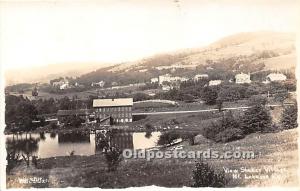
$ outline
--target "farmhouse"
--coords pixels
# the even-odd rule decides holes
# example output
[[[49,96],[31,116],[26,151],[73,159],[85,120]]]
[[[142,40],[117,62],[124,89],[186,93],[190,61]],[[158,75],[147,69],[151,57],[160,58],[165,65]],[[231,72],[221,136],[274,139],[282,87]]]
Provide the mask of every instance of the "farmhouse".
[[[209,82],[209,86],[214,86],[219,85],[223,82],[220,80],[210,80]]]
[[[170,83],[180,81],[180,82],[187,81],[188,81],[188,78],[175,76],[171,76],[170,74],[167,74],[159,76],[158,81],[161,86],[163,82],[168,82]]]
[[[99,82],[94,82],[90,85],[93,87],[104,87],[105,83],[103,80]]]
[[[151,83],[156,83],[160,80],[158,78],[151,78]]]
[[[68,81],[64,79],[56,82],[54,82],[52,84],[52,86],[57,87],[60,89],[66,89],[70,88],[69,81]]]
[[[194,81],[197,81],[203,79],[207,79],[208,78],[208,74],[198,74],[194,76]]]
[[[235,77],[235,82],[238,84],[251,83],[250,74],[240,73],[241,74],[237,74]]]
[[[271,73],[266,77],[266,81],[268,82],[277,81],[285,81],[287,78],[284,74],[280,73]]]
[[[117,123],[132,122],[132,114],[133,98],[120,98],[116,99],[94,99],[93,102],[93,108],[95,108],[96,117],[100,119],[111,117],[111,119],[113,123]]]

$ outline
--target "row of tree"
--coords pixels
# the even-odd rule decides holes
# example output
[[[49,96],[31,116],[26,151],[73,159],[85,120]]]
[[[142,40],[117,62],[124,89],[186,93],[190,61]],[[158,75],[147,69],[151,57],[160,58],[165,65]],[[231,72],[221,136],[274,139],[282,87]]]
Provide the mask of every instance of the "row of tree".
[[[234,116],[232,112],[224,113],[224,115],[218,122],[210,124],[212,125],[204,128],[203,133],[204,136],[217,142],[227,142],[240,139],[244,137],[249,134],[257,132],[267,132],[280,131],[280,130],[296,128],[297,126],[297,104],[291,105],[285,106],[285,107],[282,113],[280,125],[279,126],[273,123],[269,110],[266,107],[266,99],[262,97],[257,96],[251,100],[251,107],[245,111],[243,115]]]

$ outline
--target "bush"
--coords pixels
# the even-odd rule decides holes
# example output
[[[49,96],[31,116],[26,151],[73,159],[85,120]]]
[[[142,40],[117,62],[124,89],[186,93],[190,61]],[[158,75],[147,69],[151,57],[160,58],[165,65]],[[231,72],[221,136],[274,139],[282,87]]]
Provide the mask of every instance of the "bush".
[[[202,100],[206,103],[206,104],[211,105],[215,104],[218,97],[218,94],[216,90],[212,88],[208,87],[205,87],[202,92],[201,95]]]
[[[223,172],[218,173],[214,171],[214,169],[206,163],[202,162],[197,162],[196,165],[195,169],[193,171],[193,175],[194,185],[193,183],[192,187],[225,187],[228,183]]]
[[[51,129],[55,130],[55,129],[59,128],[58,127],[56,123],[51,123],[50,125]]]
[[[251,96],[249,100],[250,100],[250,106],[260,105],[264,105],[262,106],[266,105],[267,101],[267,98],[260,95],[255,95]]]
[[[112,147],[110,148],[105,152],[105,156],[108,169],[108,171],[116,171],[119,164],[121,160],[121,152],[116,148]]]
[[[244,134],[248,134],[256,132],[261,132],[268,131],[272,126],[272,122],[271,117],[269,111],[267,111],[263,105],[261,105],[259,104],[252,107],[246,111],[242,121],[243,121],[242,130],[243,128]]]
[[[222,143],[238,140],[244,138],[245,136],[242,130],[237,128],[229,128],[219,133],[215,136],[215,141],[218,142],[224,142]]]
[[[173,141],[179,138],[180,138],[180,134],[178,132],[174,131],[168,131],[170,132],[166,132],[160,135],[158,142],[158,145],[164,145],[172,143]]]
[[[291,106],[286,106],[282,114],[281,119],[282,128],[285,129],[289,129],[296,128],[298,127],[297,120],[297,105],[295,104]]]
[[[9,172],[20,163],[21,163],[22,160],[20,155],[16,153],[13,151],[14,152],[7,153],[7,157],[6,158],[7,162],[6,171],[7,173],[11,173]]]
[[[241,128],[241,126],[238,121],[234,118],[231,112],[229,112],[222,117],[222,119],[218,120],[217,123],[212,123],[212,125],[203,129],[202,135],[207,138],[212,140],[216,142],[228,142],[244,138],[244,133]]]
[[[213,140],[215,140],[215,136],[220,132],[223,131],[223,128],[220,123],[220,120],[215,123],[211,123],[211,125],[209,126],[204,127],[202,131],[202,135],[207,138]]]

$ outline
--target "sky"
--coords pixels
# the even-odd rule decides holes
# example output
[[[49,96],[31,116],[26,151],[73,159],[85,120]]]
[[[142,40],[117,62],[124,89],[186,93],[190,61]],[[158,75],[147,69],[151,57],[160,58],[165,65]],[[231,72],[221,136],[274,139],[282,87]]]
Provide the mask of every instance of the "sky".
[[[5,70],[63,63],[82,62],[116,63],[136,60],[156,54],[174,51],[182,49],[205,46],[225,36],[241,32],[256,31],[272,31],[295,32],[299,16],[299,3],[295,0],[282,1],[278,0],[194,0],[154,0],[150,1],[142,0],[123,0],[73,1],[69,0],[55,1],[50,0],[46,1],[8,1],[2,0],[0,4],[0,61]]]

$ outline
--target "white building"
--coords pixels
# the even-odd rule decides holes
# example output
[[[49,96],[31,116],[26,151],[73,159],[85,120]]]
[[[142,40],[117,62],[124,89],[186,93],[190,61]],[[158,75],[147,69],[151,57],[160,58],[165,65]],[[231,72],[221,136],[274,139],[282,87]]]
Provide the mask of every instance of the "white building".
[[[240,73],[241,74],[237,74],[235,77],[235,82],[238,84],[251,83],[250,74]]]
[[[172,65],[166,66],[162,66],[154,67],[158,70],[171,69],[176,69],[174,70],[179,69],[196,69],[197,65],[195,64],[184,64],[186,65],[180,64],[174,64]]]
[[[159,76],[158,81],[160,85],[164,82],[171,82],[169,83],[180,81],[180,82],[187,81],[188,81],[188,78],[184,77],[182,77],[174,76],[174,77],[169,74],[167,74]]]
[[[52,86],[57,87],[60,89],[66,89],[70,88],[69,81],[68,81],[64,79],[56,82],[54,82],[52,84]]]
[[[70,88],[69,83],[70,82],[67,82],[65,83],[60,86],[59,85],[59,89],[61,89],[61,90]]]
[[[213,86],[220,85],[222,82],[222,80],[210,80],[209,82],[209,86]]]
[[[168,85],[162,85],[162,90],[164,91],[168,91],[172,89],[172,87]]]
[[[156,83],[160,80],[158,78],[151,78],[151,83]]]
[[[96,87],[104,87],[105,83],[104,81],[99,81],[101,82],[93,82],[91,85],[91,86]]]
[[[208,78],[208,74],[198,74],[194,76],[194,81],[197,81],[203,79],[207,79]]]
[[[280,73],[273,73],[269,74],[266,78],[266,82],[279,81],[285,81],[287,78],[284,74]]]

